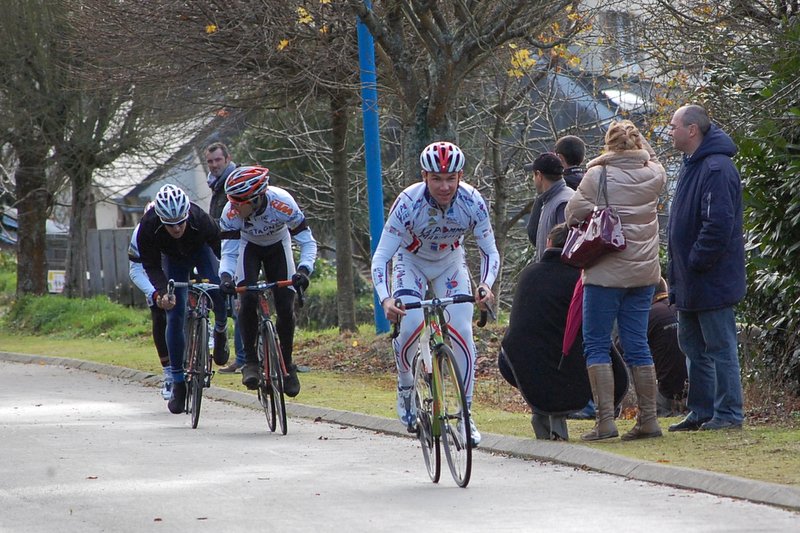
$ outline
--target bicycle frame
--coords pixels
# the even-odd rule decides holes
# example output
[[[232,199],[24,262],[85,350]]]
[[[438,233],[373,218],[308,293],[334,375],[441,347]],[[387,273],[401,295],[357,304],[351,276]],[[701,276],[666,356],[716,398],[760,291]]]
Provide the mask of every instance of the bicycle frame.
[[[270,304],[269,298],[267,296],[268,292],[272,287],[260,291],[258,297],[259,330],[260,331],[268,327],[267,322],[272,323]],[[283,357],[279,358],[281,375],[283,376],[287,376],[287,371]],[[270,372],[267,372],[265,376],[268,385],[271,378]],[[270,361],[267,357],[266,361],[268,366]],[[279,287],[282,285],[276,284],[275,287]],[[266,370],[270,370],[269,365]]]
[[[213,307],[213,302],[207,290],[217,289],[218,285],[203,283],[195,283],[190,281],[188,285],[189,289],[187,296],[187,324],[189,317],[202,321],[208,332],[210,329],[210,311]],[[211,357],[206,357],[205,367],[202,371],[205,379],[204,386],[210,388],[210,380],[213,373],[212,361]],[[185,372],[189,378],[200,372],[200,370],[194,367],[194,358],[184,356],[186,365]],[[196,346],[190,346],[187,341],[186,350],[186,355],[192,353]],[[197,337],[192,335],[191,340],[197,342]]]

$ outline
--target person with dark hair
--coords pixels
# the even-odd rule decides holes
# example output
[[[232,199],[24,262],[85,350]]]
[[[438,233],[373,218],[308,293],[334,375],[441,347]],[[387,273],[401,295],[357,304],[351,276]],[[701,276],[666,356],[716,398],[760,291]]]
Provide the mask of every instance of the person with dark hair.
[[[569,230],[563,223],[554,226],[548,235],[547,246],[541,261],[531,263],[521,271],[516,287],[508,326],[502,340],[498,362],[499,370],[508,383],[517,388],[531,408],[532,414],[531,422],[536,438],[548,440],[568,440],[567,415],[585,405],[592,394],[582,352],[583,348],[582,338],[579,334],[569,351],[562,359],[562,350],[569,309],[576,283],[580,276],[580,270],[561,262],[560,255]],[[618,387],[616,398],[621,401],[627,387],[627,381],[618,378],[615,383]],[[620,360],[616,366],[624,373],[624,366]]]
[[[525,171],[533,172],[533,181],[537,193],[537,197],[532,208],[527,227],[528,236],[530,241],[536,248],[534,259],[539,262],[544,254],[549,231],[556,225],[565,221],[564,208],[574,192],[567,187],[562,177],[563,173],[563,164],[557,155],[551,152],[546,152],[541,154],[531,163],[524,166]]]
[[[656,287],[648,322],[648,341],[654,361],[658,383],[658,395],[657,400],[658,416],[676,416],[682,412],[685,405],[687,382],[687,375],[686,360],[678,341],[678,323],[677,312],[669,302],[666,281],[662,278]]]
[[[207,178],[208,185],[212,192],[212,196],[209,209],[209,214],[214,220],[219,221],[223,210],[227,202],[225,191],[225,183],[227,178],[237,165],[232,160],[228,147],[223,142],[213,142],[207,146],[204,153],[209,172]]]
[[[225,190],[225,183],[228,176],[237,166],[232,160],[229,149],[224,143],[218,141],[212,143],[207,146],[204,153],[208,170],[207,183],[212,192],[209,210],[209,214],[218,224],[227,201]],[[233,310],[235,359],[231,364],[218,370],[221,373],[233,373],[240,372],[245,363],[244,345],[238,323],[238,301],[234,302],[231,298],[230,304]]]
[[[553,150],[561,160],[564,166],[564,172],[563,176],[567,186],[573,190],[577,190],[584,174],[583,162],[585,158],[585,142],[580,138],[573,135],[567,135],[558,139]]]
[[[678,311],[678,333],[680,345],[688,360],[689,387],[687,401],[690,412],[683,421],[668,427],[670,431],[741,429],[744,418],[736,323],[734,307],[746,294],[742,185],[739,173],[731,159],[738,150],[732,139],[710,120],[704,108],[696,104],[680,107],[673,115],[670,126],[674,147],[684,154],[675,195],[672,200],[668,231],[668,277],[670,284],[669,299]]]

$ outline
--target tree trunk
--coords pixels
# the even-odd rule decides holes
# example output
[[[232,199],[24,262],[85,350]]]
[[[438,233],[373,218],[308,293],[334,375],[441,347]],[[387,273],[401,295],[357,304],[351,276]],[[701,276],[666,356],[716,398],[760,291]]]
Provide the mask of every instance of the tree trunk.
[[[47,182],[44,164],[46,154],[38,154],[33,151],[19,151],[19,166],[15,174],[18,220],[17,243],[17,280],[16,293],[18,297],[27,294],[43,295],[47,293],[46,240],[46,221],[52,206],[53,198],[47,188]]]
[[[351,236],[351,224],[346,145],[348,124],[348,111],[346,99],[333,95],[331,99],[333,167],[334,211],[336,254],[338,322],[340,332],[347,331],[356,331],[354,278],[353,273],[353,260]]]
[[[90,215],[90,211],[92,207],[91,194],[92,173],[89,169],[82,168],[77,171],[71,180],[72,188],[72,207],[70,213],[70,225],[69,242],[67,254],[65,293],[69,298],[82,298],[87,296],[87,284],[86,280],[87,264],[87,238]]]

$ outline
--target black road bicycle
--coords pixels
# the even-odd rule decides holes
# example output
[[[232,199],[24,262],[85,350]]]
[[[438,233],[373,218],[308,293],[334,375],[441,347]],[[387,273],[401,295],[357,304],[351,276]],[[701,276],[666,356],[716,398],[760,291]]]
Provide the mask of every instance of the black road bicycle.
[[[177,282],[169,279],[168,286],[168,294],[173,294],[175,288],[188,288],[185,330],[186,346],[184,354],[184,368],[187,390],[185,412],[191,415],[192,428],[197,428],[199,420],[203,393],[204,388],[210,387],[213,374],[212,361],[209,351],[210,312],[213,307],[213,301],[208,291],[219,289],[219,285],[201,281]]]
[[[283,357],[276,329],[271,317],[270,295],[274,289],[293,286],[292,279],[273,282],[258,281],[255,285],[237,287],[236,291],[240,293],[251,291],[258,292],[258,304],[259,326],[257,342],[257,353],[259,370],[259,378],[257,391],[260,403],[264,411],[269,429],[274,432],[278,424],[283,435],[287,434],[287,421],[284,392],[284,377],[288,374]],[[303,304],[303,295],[301,290],[296,287],[301,308]]]

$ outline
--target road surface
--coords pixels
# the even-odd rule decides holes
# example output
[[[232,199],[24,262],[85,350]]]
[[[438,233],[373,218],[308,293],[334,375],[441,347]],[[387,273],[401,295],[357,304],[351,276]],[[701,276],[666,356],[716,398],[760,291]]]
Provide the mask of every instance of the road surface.
[[[476,452],[472,480],[467,490],[456,487],[446,470],[439,485],[429,482],[416,440],[291,417],[288,436],[268,432],[262,412],[217,401],[204,400],[199,428],[192,430],[187,415],[171,415],[157,389],[95,373],[48,365],[0,362],[0,532],[184,531],[314,531],[414,531],[422,527],[464,532],[527,531],[742,531],[800,531],[800,515],[774,507],[631,480],[569,467]]]

